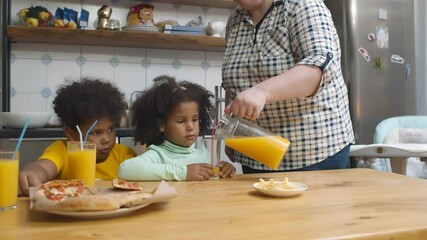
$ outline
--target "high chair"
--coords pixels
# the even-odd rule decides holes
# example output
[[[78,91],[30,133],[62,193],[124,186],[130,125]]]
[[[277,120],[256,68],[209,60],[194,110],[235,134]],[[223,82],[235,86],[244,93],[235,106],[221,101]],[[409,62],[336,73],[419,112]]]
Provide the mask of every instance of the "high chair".
[[[352,145],[350,151],[350,156],[362,161],[358,166],[368,165],[372,168],[384,171],[389,171],[406,175],[408,170],[422,172],[414,175],[426,178],[425,163],[420,162],[420,159],[425,162],[427,158],[427,116],[399,116],[386,119],[379,123],[375,129],[374,138],[374,144],[362,145]],[[408,159],[410,162],[410,169],[408,169]]]

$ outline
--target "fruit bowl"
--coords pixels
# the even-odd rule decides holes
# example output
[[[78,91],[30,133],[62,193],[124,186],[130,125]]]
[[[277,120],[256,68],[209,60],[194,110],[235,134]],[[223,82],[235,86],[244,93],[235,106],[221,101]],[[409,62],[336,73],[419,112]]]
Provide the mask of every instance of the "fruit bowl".
[[[31,118],[29,123],[28,128],[40,128],[46,126],[52,114],[51,112],[0,112],[0,123],[6,128],[23,128],[25,124],[27,118]]]

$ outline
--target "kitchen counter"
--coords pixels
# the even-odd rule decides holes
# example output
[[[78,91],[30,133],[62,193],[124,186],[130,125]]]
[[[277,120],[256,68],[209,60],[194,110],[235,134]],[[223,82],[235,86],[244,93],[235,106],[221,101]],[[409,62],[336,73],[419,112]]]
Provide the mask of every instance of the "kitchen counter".
[[[24,136],[24,138],[65,138],[64,132],[62,127],[57,127],[59,128],[47,128],[27,129],[27,130]],[[22,131],[22,129],[3,128],[5,129],[0,129],[0,138],[19,138]],[[128,137],[133,137],[133,129],[131,128],[116,128],[116,132],[117,138]]]

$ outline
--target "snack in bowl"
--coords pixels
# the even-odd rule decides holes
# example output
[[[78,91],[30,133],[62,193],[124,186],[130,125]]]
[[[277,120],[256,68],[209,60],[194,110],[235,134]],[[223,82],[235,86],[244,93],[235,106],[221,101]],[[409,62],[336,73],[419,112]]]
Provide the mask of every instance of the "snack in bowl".
[[[290,197],[299,195],[309,188],[306,184],[296,182],[292,182],[288,181],[288,178],[284,178],[284,180],[277,180],[271,179],[267,181],[261,178],[259,181],[254,183],[253,186],[256,190],[264,194],[275,197]]]
[[[110,188],[105,188],[95,192],[91,191],[84,191],[85,187],[82,180],[54,180],[43,184],[35,190],[33,196],[30,196],[32,200],[32,208],[38,210],[47,210],[76,211],[97,211],[116,210],[120,208],[128,208],[142,204],[144,200],[152,196],[152,194],[150,193],[140,191],[135,191],[117,192]]]
[[[263,179],[261,177],[259,182],[261,187],[265,189],[266,190],[285,190],[294,189],[294,187],[290,186],[289,183],[288,179],[286,176],[285,179],[282,181],[276,181],[273,179],[268,180],[270,181],[266,181]]]
[[[130,182],[120,179],[116,178],[112,181],[112,185],[115,189],[128,190],[143,190],[143,186],[141,183],[137,182]]]

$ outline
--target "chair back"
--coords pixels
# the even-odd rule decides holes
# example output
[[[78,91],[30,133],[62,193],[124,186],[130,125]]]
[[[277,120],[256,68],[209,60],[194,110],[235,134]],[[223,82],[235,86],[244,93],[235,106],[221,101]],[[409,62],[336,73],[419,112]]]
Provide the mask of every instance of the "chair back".
[[[375,130],[374,137],[374,143],[384,143],[386,136],[390,134],[392,130],[405,128],[418,129],[427,129],[427,116],[423,115],[418,115],[416,116],[399,116],[386,119],[380,122],[377,126]]]

